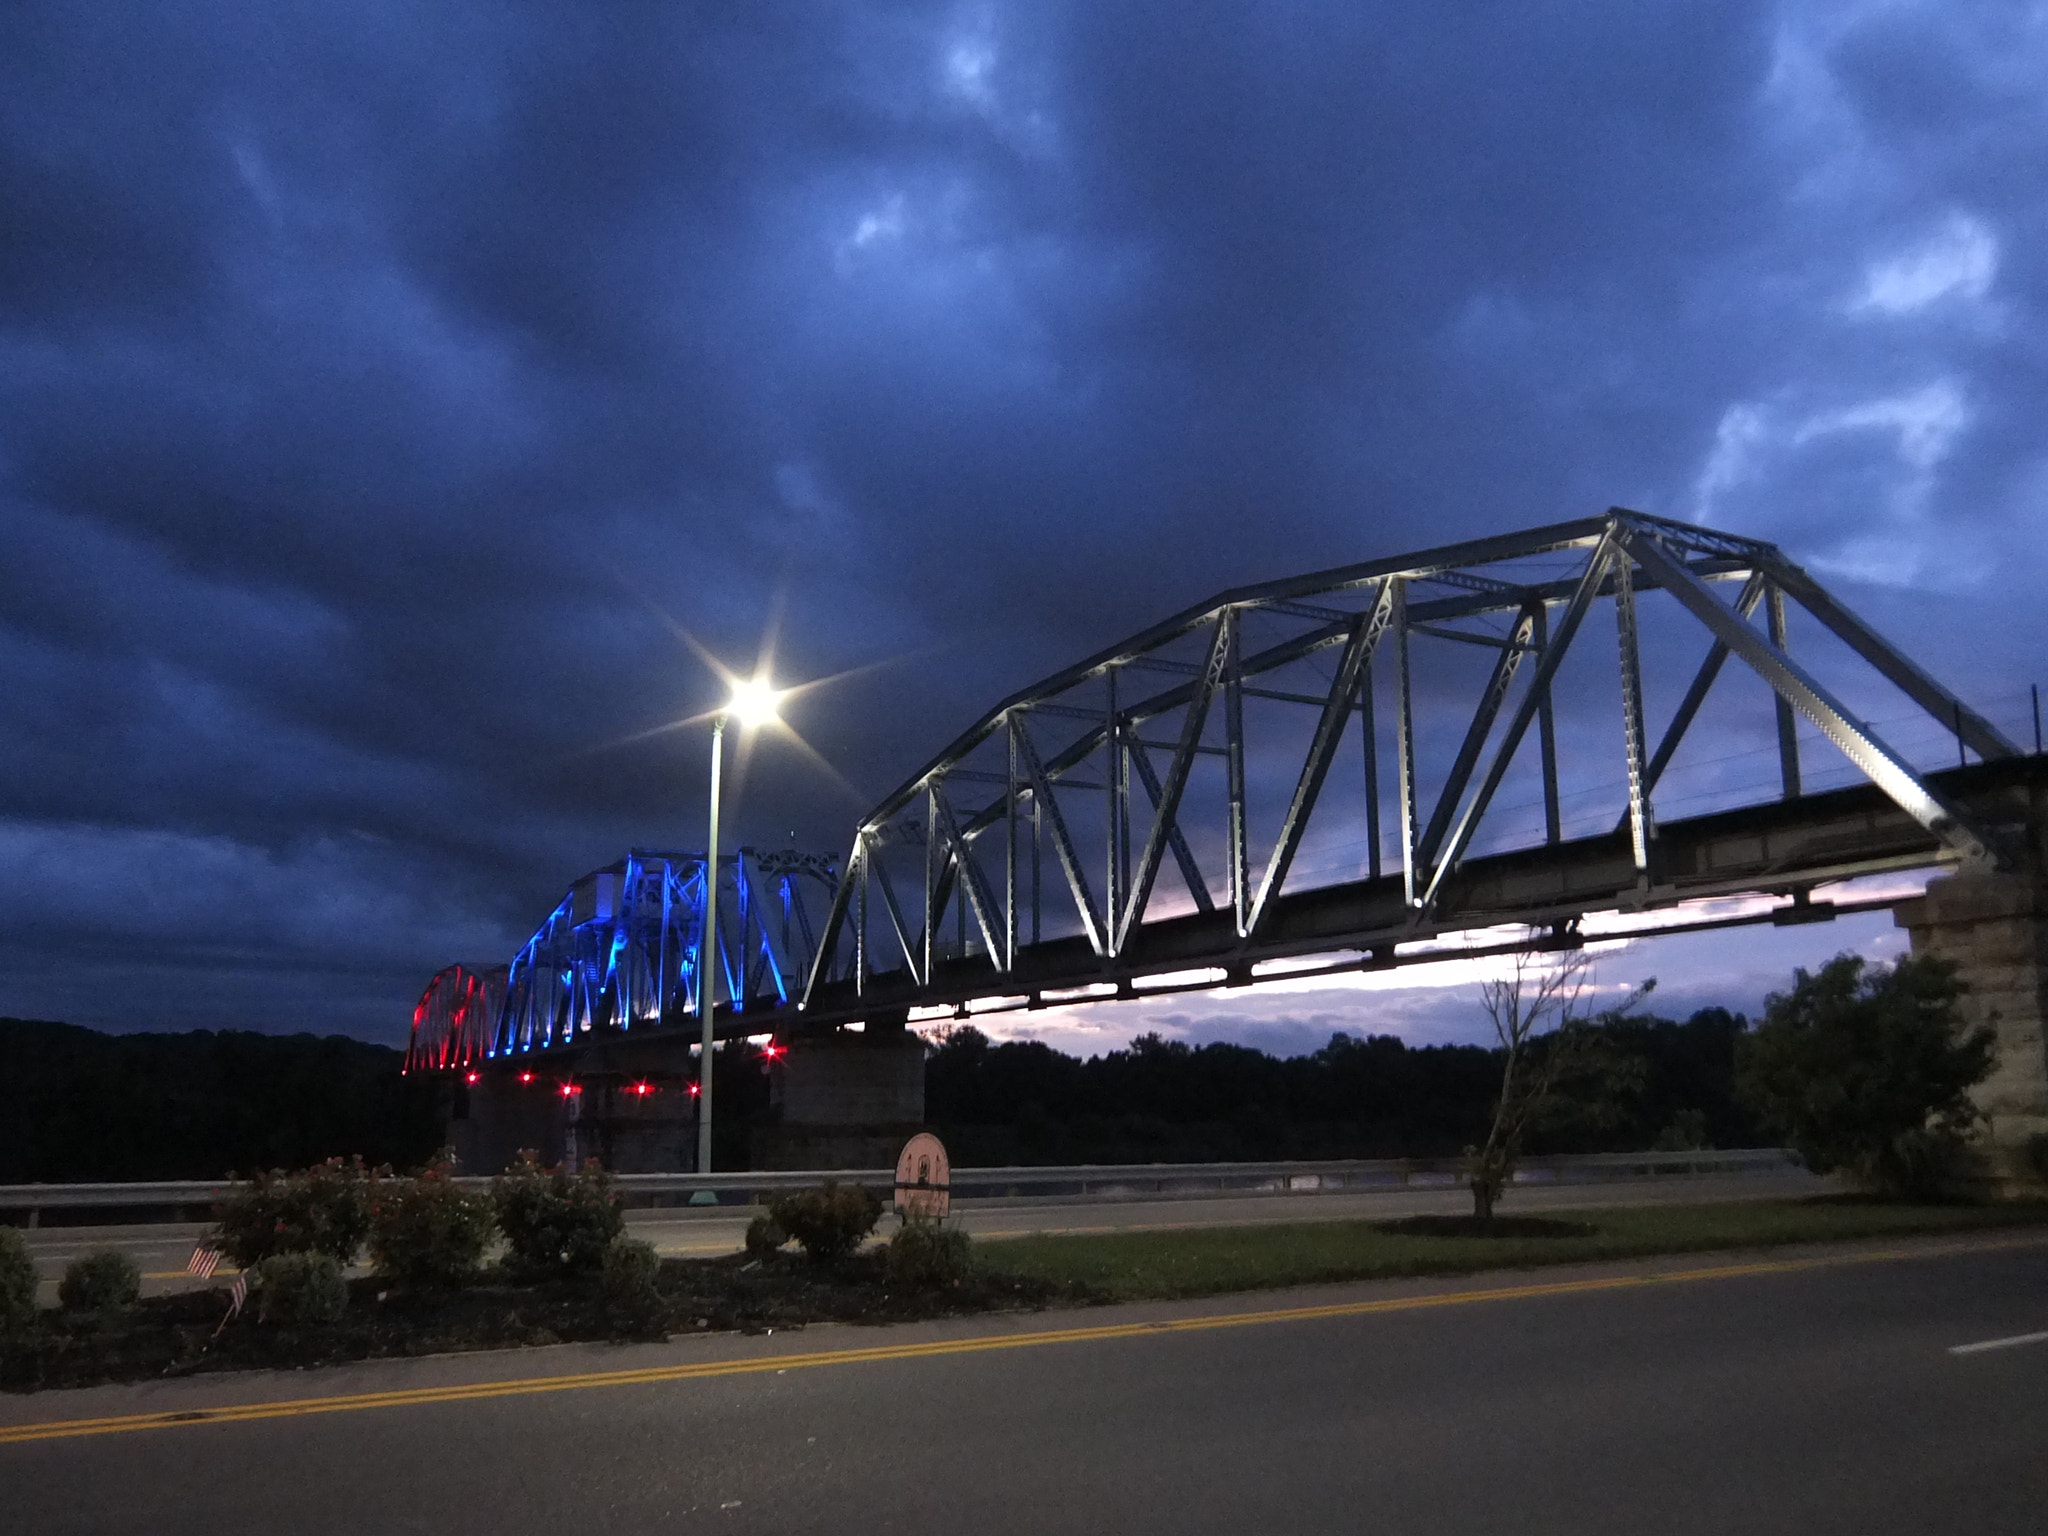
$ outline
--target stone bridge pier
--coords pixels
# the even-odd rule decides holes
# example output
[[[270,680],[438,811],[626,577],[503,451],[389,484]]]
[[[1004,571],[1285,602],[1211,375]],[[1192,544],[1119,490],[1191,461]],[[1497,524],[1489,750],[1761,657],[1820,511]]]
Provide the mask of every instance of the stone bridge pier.
[[[1991,1024],[1997,1038],[1997,1065],[1973,1095],[1987,1119],[1978,1137],[1983,1177],[1995,1193],[2009,1197],[2043,1192],[2042,1152],[2048,1152],[2048,1046],[2044,1046],[2044,1014],[2048,1014],[2048,887],[2036,855],[2021,873],[1956,874],[1931,881],[1924,896],[1898,905],[1895,923],[1909,931],[1914,953],[1937,955],[1956,963],[1964,988],[1959,1007],[1969,1025]]]
[[[770,1124],[755,1131],[749,1153],[753,1168],[771,1170],[892,1167],[904,1142],[923,1127],[926,1048],[922,1039],[906,1027],[903,1010],[867,1019],[859,1032],[841,1030],[792,1040],[771,1078]]]

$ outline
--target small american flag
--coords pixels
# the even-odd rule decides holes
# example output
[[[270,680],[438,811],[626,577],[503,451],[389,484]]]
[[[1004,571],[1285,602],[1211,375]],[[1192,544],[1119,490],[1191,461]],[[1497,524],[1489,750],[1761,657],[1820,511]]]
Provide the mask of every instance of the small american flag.
[[[246,1301],[248,1290],[248,1278],[246,1272],[237,1274],[229,1293],[230,1305],[227,1317],[232,1318],[241,1311]]]
[[[203,1280],[210,1279],[221,1261],[222,1255],[219,1250],[204,1244],[196,1246],[187,1265],[187,1273]]]

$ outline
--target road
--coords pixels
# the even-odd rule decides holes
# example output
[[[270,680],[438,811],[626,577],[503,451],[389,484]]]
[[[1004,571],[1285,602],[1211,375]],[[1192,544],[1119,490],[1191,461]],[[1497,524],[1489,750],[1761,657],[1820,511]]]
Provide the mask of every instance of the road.
[[[2048,1331],[2048,1236],[2033,1234],[1745,1256],[1709,1256],[1458,1280],[1330,1287],[1270,1295],[874,1329],[833,1328],[630,1347],[580,1346],[0,1399],[0,1463],[9,1528],[29,1533],[434,1532],[438,1536],[665,1530],[796,1533],[1296,1532],[1600,1533],[2037,1533],[2048,1505],[2048,1341],[1957,1353],[1953,1349]]]
[[[1175,1227],[1368,1218],[1470,1210],[1470,1196],[1457,1189],[1440,1187],[1260,1195],[977,1202],[956,1207],[961,1224],[977,1238],[994,1239],[1040,1233],[1084,1233]],[[1622,1205],[1797,1197],[1828,1187],[1802,1169],[1788,1169],[1732,1175],[1674,1176],[1596,1184],[1518,1186],[1503,1203],[1503,1212],[1534,1212]],[[150,1224],[106,1227],[45,1227],[27,1233],[49,1304],[64,1266],[73,1258],[99,1247],[115,1247],[134,1256],[144,1273],[146,1294],[197,1284],[183,1274],[193,1246],[207,1228],[196,1224]],[[669,1256],[707,1257],[738,1251],[756,1207],[732,1206],[706,1209],[671,1208],[629,1211],[628,1228]]]

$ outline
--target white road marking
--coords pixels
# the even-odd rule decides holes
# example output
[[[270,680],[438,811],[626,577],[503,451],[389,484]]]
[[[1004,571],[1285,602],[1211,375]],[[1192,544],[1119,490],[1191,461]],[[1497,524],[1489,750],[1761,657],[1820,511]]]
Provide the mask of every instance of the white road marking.
[[[2044,1331],[1949,1347],[1948,1353],[1958,1356],[2027,1345],[2048,1342],[2048,1331]]]

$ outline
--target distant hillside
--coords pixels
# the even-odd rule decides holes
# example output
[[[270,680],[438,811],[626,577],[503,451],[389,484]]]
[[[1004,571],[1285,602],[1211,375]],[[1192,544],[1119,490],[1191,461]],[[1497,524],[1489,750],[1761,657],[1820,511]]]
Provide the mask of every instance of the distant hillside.
[[[297,1167],[334,1155],[359,1154],[372,1163],[413,1166],[432,1154],[439,1137],[435,1082],[399,1074],[403,1052],[345,1037],[202,1031],[113,1035],[64,1024],[0,1018],[0,1086],[9,1100],[0,1118],[0,1183],[218,1177],[268,1167]]]

